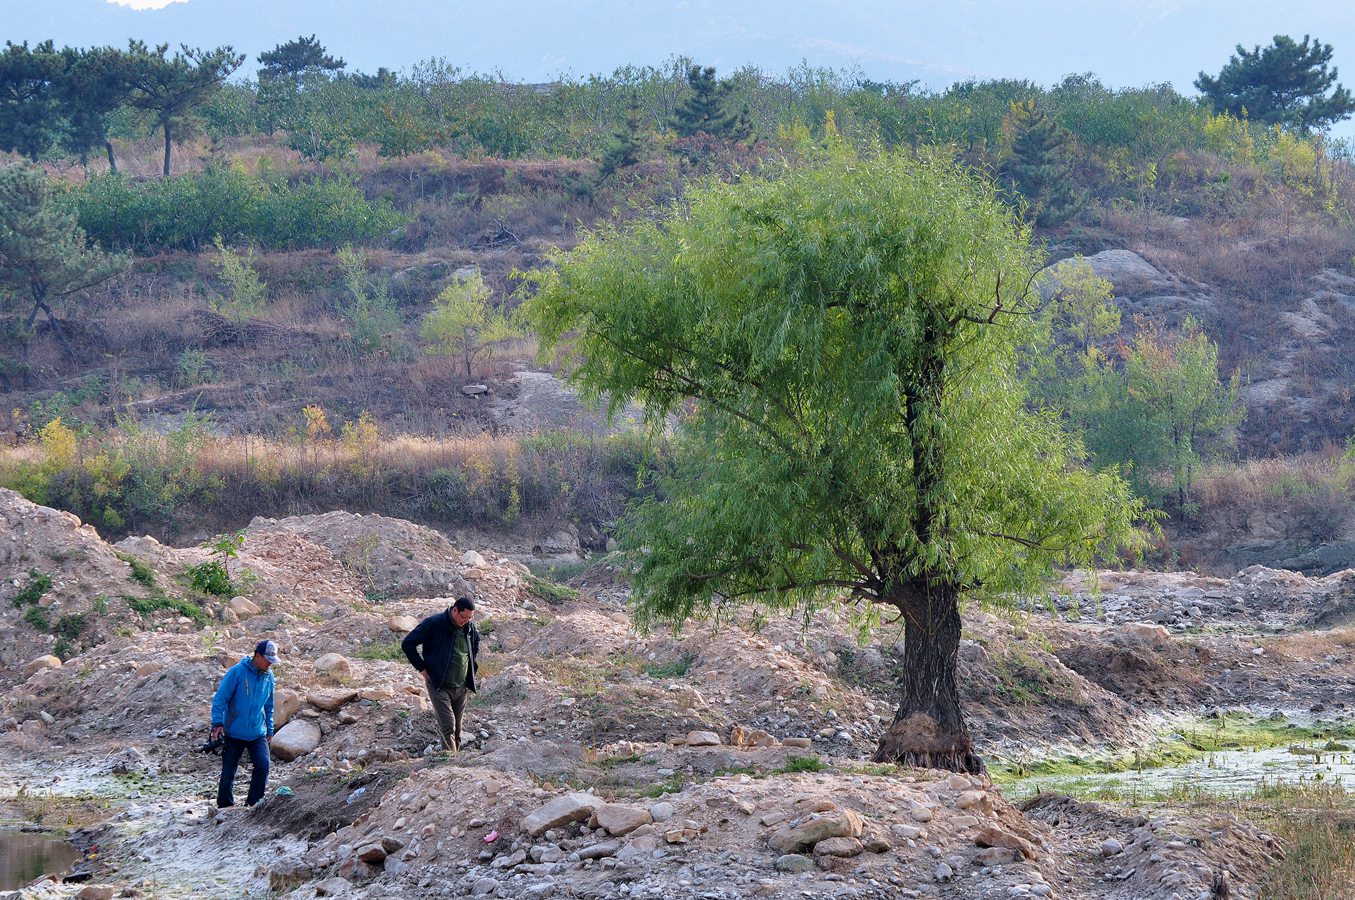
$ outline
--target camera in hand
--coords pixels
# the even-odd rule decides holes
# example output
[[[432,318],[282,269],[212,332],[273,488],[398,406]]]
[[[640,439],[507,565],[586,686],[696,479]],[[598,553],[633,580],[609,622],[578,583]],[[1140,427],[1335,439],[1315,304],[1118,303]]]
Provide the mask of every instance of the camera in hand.
[[[198,752],[217,754],[223,746],[225,740],[223,735],[210,740],[201,744],[197,748]]]

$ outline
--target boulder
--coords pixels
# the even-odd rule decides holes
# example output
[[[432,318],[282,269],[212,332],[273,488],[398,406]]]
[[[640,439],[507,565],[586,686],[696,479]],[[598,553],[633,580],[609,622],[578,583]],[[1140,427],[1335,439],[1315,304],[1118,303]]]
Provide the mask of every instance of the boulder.
[[[24,670],[25,676],[31,676],[40,671],[51,668],[59,668],[63,665],[60,658],[51,654],[38,657],[32,660],[25,665]]]
[[[488,566],[488,562],[481,554],[474,550],[467,550],[462,555],[460,561],[462,565],[468,566],[474,568],[480,568]]]
[[[773,833],[768,839],[771,847],[783,853],[795,853],[810,849],[820,842],[830,838],[841,837],[859,838],[864,832],[864,819],[853,810],[843,809],[828,813],[812,815],[804,819],[794,821]]]
[[[1017,851],[1022,854],[1025,858],[1033,860],[1038,858],[1038,852],[1032,843],[1018,836],[1004,830],[994,825],[989,825],[982,829],[975,837],[976,846],[987,848],[991,847],[1004,848]]]
[[[402,634],[406,634],[410,632],[419,624],[419,620],[411,616],[405,615],[392,616],[388,621],[388,627],[393,633]]]
[[[362,846],[358,848],[355,854],[358,859],[365,863],[372,864],[377,864],[383,862],[387,856],[387,852],[380,842],[373,842]]]
[[[646,824],[653,822],[652,814],[647,810],[616,804],[604,804],[594,811],[592,819],[596,827],[601,827],[614,836],[623,836]]]
[[[751,729],[736,725],[732,730],[730,738],[731,745],[738,748],[752,748],[775,747],[778,743],[777,739],[765,730],[757,729]]]
[[[692,731],[687,734],[685,741],[686,745],[691,747],[710,746],[719,746],[723,743],[719,735],[714,732],[708,731]]]
[[[272,755],[281,761],[291,761],[315,750],[321,740],[321,729],[312,721],[304,718],[293,720],[275,733],[270,746]]]
[[[165,666],[163,662],[156,661],[141,664],[135,671],[135,677],[139,679],[147,678],[164,670]]]
[[[317,673],[326,674],[336,678],[350,677],[352,668],[350,661],[339,653],[325,653],[315,661],[314,666]]]
[[[240,619],[245,619],[260,614],[262,611],[260,607],[252,601],[245,597],[241,596],[235,596],[229,601],[227,608]]]
[[[814,860],[809,857],[798,854],[787,854],[781,856],[776,860],[775,867],[778,871],[789,874],[800,874],[814,871],[816,867]]]
[[[290,721],[301,708],[302,702],[300,695],[296,691],[289,689],[276,689],[274,699],[274,723],[275,729],[279,729]]]
[[[86,884],[74,896],[79,900],[112,900],[119,889],[109,885]]]
[[[588,819],[604,802],[593,795],[580,792],[573,792],[553,799],[543,807],[521,819],[521,827],[534,837],[560,825]]]
[[[337,710],[358,698],[358,690],[348,688],[332,688],[307,692],[306,698],[307,702],[319,709],[332,712]]]
[[[1119,625],[1114,631],[1114,636],[1118,643],[1125,644],[1138,644],[1159,647],[1167,645],[1171,639],[1170,633],[1164,625],[1140,622],[1130,622]]]
[[[826,839],[815,844],[813,850],[814,856],[832,856],[848,858],[860,855],[864,849],[861,841],[853,837],[836,837]]]

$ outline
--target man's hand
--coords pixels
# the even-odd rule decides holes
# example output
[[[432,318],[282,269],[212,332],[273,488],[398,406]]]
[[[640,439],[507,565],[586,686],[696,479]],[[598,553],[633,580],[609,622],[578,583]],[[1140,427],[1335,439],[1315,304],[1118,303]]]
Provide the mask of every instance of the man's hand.
[[[211,728],[211,739],[215,740],[222,737],[224,734],[224,726],[218,725]]]
[[[429,671],[426,669],[421,673],[426,684],[431,685],[431,677]]]

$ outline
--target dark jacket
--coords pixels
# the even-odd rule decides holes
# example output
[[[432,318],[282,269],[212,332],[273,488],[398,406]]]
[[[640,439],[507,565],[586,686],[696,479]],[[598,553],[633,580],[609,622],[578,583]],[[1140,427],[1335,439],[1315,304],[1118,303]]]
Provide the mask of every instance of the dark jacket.
[[[402,641],[402,649],[412,665],[419,671],[428,671],[433,686],[441,686],[444,681],[452,660],[456,628],[449,610],[423,619]],[[472,620],[466,627],[469,656],[466,686],[472,693],[477,690],[476,680],[477,660],[480,638],[478,629]],[[422,657],[417,649],[421,645],[423,650]]]

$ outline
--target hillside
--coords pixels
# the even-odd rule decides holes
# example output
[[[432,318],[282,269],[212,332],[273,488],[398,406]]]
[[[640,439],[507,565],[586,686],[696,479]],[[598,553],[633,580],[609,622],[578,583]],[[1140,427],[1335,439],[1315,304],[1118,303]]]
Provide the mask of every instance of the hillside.
[[[70,518],[5,494],[1,531],[5,584],[23,583],[29,569],[48,575],[51,586],[27,608],[88,617],[65,663],[47,655],[55,638],[24,622],[6,587],[0,617],[12,640],[0,665],[0,741],[9,760],[0,805],[33,823],[84,823],[73,839],[100,852],[80,867],[98,883],[149,890],[157,897],[231,896],[268,887],[282,896],[619,896],[756,897],[796,890],[815,896],[1092,897],[1199,896],[1226,882],[1234,897],[1265,897],[1261,883],[1286,848],[1224,806],[1162,804],[1143,816],[1109,805],[1043,795],[1019,804],[1032,788],[1010,774],[1053,760],[1154,752],[1163,723],[1186,722],[1200,709],[1276,711],[1291,720],[1307,709],[1321,736],[1355,730],[1355,658],[1350,654],[1351,572],[1319,581],[1257,568],[1231,580],[1145,573],[1104,573],[1096,596],[1074,580],[1059,604],[1014,617],[970,616],[960,673],[977,743],[1003,781],[875,765],[867,760],[892,712],[890,671],[899,658],[889,630],[858,646],[846,621],[826,613],[809,626],[778,618],[759,631],[694,629],[684,636],[636,633],[628,626],[626,586],[604,562],[551,589],[490,548],[453,547],[439,534],[397,520],[342,513],[252,522],[236,564],[256,576],[246,595],[136,613],[127,596],[181,593],[178,574],[205,554],[136,537],[110,547]],[[278,734],[273,782],[295,793],[271,799],[267,816],[217,811],[205,801],[216,759],[196,754],[214,681],[264,634],[280,644]],[[485,686],[470,705],[468,747],[452,758],[435,752],[432,713],[396,643],[403,632],[465,590],[479,598]],[[24,896],[67,896],[56,885]]]

